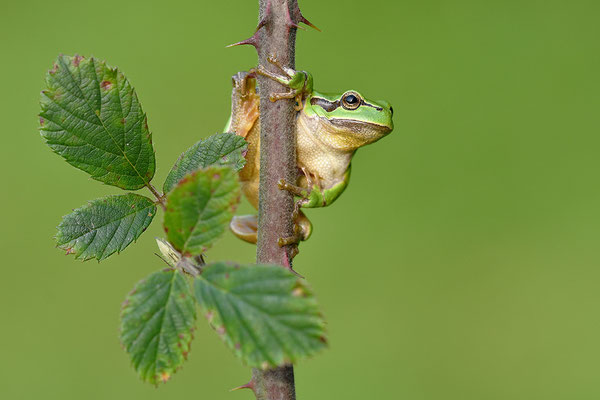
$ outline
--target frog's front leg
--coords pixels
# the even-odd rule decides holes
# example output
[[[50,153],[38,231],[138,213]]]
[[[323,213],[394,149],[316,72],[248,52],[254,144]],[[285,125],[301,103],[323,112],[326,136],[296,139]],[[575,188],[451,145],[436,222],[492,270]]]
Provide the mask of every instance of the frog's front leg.
[[[307,189],[287,183],[282,178],[278,183],[280,190],[285,190],[301,198],[297,203],[297,207],[311,208],[324,207],[333,203],[343,192],[348,185],[351,171],[350,165],[339,181],[328,187],[323,187],[318,175],[313,175],[304,168],[302,170],[307,180]]]
[[[273,102],[282,99],[296,99],[296,109],[299,110],[302,108],[302,99],[305,94],[312,92],[312,79],[311,75],[303,71],[296,71],[290,68],[283,66],[275,57],[271,56],[267,58],[269,62],[279,68],[282,73],[282,75],[271,72],[260,66],[252,70],[252,72],[263,75],[284,85],[290,88],[290,92],[280,93],[275,93],[271,94],[270,99]]]

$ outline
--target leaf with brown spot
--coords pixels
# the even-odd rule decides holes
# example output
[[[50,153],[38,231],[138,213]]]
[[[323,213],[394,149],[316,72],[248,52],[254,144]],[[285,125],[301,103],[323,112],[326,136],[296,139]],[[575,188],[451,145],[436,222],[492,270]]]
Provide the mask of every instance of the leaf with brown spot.
[[[41,92],[41,134],[50,148],[72,165],[90,174],[92,178],[113,186],[132,190],[141,188],[149,184],[155,173],[155,157],[150,134],[146,122],[146,118],[133,87],[118,69],[107,66],[105,62],[91,58],[60,56],[46,77],[46,89]]]
[[[196,299],[209,323],[235,354],[251,367],[277,366],[287,362],[293,362],[312,355],[326,346],[324,326],[324,320],[318,309],[316,300],[304,281],[286,269],[272,265],[257,265],[239,266],[221,262],[206,265],[202,274],[195,278],[194,289]],[[294,294],[302,287],[302,297]]]
[[[225,230],[239,201],[240,189],[236,172],[232,169],[227,167],[210,167],[188,174],[167,196],[167,207],[164,219],[164,225],[168,240],[176,250],[183,254],[188,254],[193,256],[202,254]]]
[[[56,237],[57,246],[66,251],[66,255],[74,253],[76,258],[86,260],[95,258],[99,261],[105,259],[116,252],[120,252],[138,238],[146,229],[152,221],[156,212],[156,206],[153,201],[145,197],[132,193],[122,195],[109,196],[91,201],[86,205],[77,209],[65,216],[59,225]]]
[[[200,168],[204,168],[212,165],[219,166],[229,166],[238,171],[244,166],[245,160],[243,153],[246,147],[246,142],[243,138],[232,133],[219,133],[203,139],[198,142],[184,153],[180,157],[172,168],[163,186],[163,190],[166,194],[171,190],[188,174],[195,171]]]
[[[155,384],[166,381],[182,366],[191,348],[192,333],[196,318],[195,305],[191,291],[186,279],[179,271],[168,269],[151,274],[147,279],[137,284],[135,290],[125,299],[121,319],[121,341],[132,361],[133,366],[142,380]]]

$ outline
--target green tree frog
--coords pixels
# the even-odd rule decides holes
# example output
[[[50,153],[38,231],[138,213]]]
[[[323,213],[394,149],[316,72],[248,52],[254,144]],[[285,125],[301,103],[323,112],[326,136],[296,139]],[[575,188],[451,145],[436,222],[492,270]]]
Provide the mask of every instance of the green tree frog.
[[[282,98],[296,98],[296,132],[298,177],[296,182],[279,181],[279,187],[283,190],[288,190],[300,199],[296,202],[294,211],[295,233],[292,237],[279,239],[282,246],[308,239],[312,231],[312,225],[300,208],[324,207],[333,203],[342,193],[349,182],[352,157],[357,149],[380,139],[391,132],[393,128],[392,116],[394,111],[388,102],[369,100],[353,89],[340,94],[323,94],[313,90],[313,78],[309,73],[282,67],[273,59],[269,60],[281,70],[281,74],[276,74],[261,68],[236,74],[233,78],[232,112],[225,130],[244,137],[248,143],[245,166],[239,173],[243,193],[254,207],[258,209],[260,149],[259,93],[256,78],[257,74],[262,74],[283,84],[291,90],[287,93],[276,94],[271,97],[272,102]],[[236,236],[250,243],[257,243],[257,215],[235,216],[229,226]]]

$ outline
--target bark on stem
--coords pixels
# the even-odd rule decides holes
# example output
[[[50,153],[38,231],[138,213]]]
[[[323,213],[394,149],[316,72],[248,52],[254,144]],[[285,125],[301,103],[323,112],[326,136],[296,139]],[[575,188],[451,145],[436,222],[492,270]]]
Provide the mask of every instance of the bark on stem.
[[[279,237],[290,237],[293,233],[293,225],[291,217],[293,209],[293,197],[290,193],[279,189],[277,183],[282,178],[289,182],[296,182],[295,115],[294,100],[286,99],[271,102],[268,96],[272,93],[288,92],[288,88],[267,77],[259,76],[261,137],[260,165],[259,214],[257,261],[264,263],[273,263],[285,266],[289,264],[288,255],[289,249],[279,247],[278,242]],[[297,6],[295,0],[260,0],[260,21],[267,21],[259,31],[258,41],[259,66],[281,75],[280,70],[266,59],[270,56],[274,56],[280,64],[295,69],[295,44],[296,28],[290,26],[289,16]]]
[[[289,182],[295,182],[297,172],[296,168],[295,113],[293,100],[280,100],[272,103],[268,98],[271,93],[284,92],[290,90],[279,83],[265,77],[259,76],[260,100],[261,143],[257,262],[276,264],[291,268],[291,261],[289,255],[290,249],[279,247],[278,242],[279,237],[287,237],[293,235],[293,223],[291,216],[293,209],[293,195],[279,189],[276,183],[282,178]],[[296,28],[292,22],[297,20],[297,0],[260,0],[258,44],[259,65],[278,74],[282,73],[266,59],[270,56],[274,56],[280,64],[295,69],[295,46]],[[267,370],[254,369],[252,378],[253,390],[258,400],[295,400],[295,393],[293,367],[291,365]]]

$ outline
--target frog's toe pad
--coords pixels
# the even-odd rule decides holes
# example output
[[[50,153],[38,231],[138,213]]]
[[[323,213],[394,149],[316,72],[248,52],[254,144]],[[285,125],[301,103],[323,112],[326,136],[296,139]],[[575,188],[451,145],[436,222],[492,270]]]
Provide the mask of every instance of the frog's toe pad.
[[[257,240],[258,220],[256,215],[247,215],[243,216],[234,216],[230,223],[230,228],[233,233],[239,238],[247,242],[251,243],[256,244]]]

